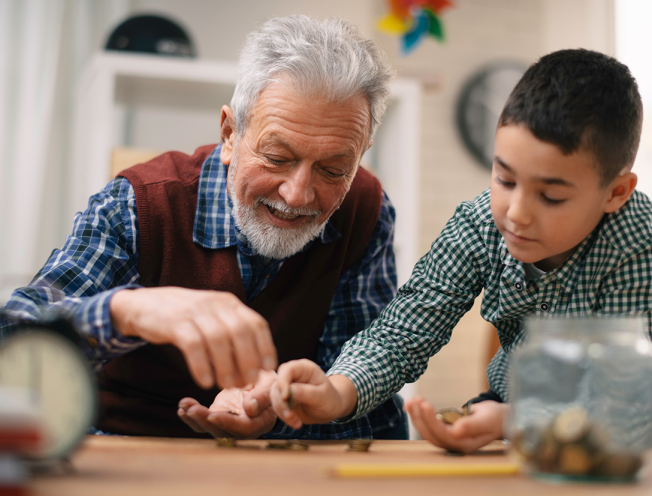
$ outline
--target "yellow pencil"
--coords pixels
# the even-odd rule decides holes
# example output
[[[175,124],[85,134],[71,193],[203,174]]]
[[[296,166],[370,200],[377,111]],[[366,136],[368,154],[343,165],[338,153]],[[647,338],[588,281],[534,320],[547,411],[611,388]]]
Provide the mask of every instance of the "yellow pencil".
[[[344,478],[388,478],[411,477],[456,477],[479,476],[510,476],[519,474],[520,468],[519,463],[507,462],[505,463],[451,463],[429,464],[341,464],[333,467],[333,476]]]

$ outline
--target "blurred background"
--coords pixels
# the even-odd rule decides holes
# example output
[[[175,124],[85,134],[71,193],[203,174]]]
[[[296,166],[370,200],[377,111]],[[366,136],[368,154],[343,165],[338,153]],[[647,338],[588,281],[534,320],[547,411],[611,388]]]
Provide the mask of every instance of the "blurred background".
[[[387,117],[364,163],[379,176],[398,211],[396,242],[400,283],[408,279],[412,265],[428,250],[459,202],[472,199],[489,186],[489,168],[482,164],[483,151],[491,155],[495,122],[506,97],[522,70],[541,56],[557,49],[584,47],[613,55],[628,65],[638,80],[646,109],[652,97],[652,67],[646,58],[652,39],[648,23],[652,9],[649,0],[458,0],[440,15],[446,36],[443,44],[430,37],[406,57],[400,50],[400,38],[378,30],[377,23],[390,9],[384,0],[39,0],[0,0],[0,305],[14,288],[28,283],[55,247],[60,247],[71,229],[74,213],[83,209],[87,198],[100,189],[118,169],[150,154],[174,149],[191,152],[198,146],[219,141],[219,109],[230,100],[239,51],[248,33],[270,17],[297,14],[344,17],[356,24],[364,35],[379,42],[398,72]],[[479,317],[479,302],[459,324],[449,345],[433,359],[427,373],[405,393],[419,392],[438,406],[458,406],[484,389],[484,370],[491,348],[492,329]],[[103,50],[111,33],[124,19],[141,14],[161,15],[179,24],[189,34],[198,55],[192,59],[155,55],[136,55]],[[639,173],[641,190],[652,194],[652,133],[647,119],[635,172]]]

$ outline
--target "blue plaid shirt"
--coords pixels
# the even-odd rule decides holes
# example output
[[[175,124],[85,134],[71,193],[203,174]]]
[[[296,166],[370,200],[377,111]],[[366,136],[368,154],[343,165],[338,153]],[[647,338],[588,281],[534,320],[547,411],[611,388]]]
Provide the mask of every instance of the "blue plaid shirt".
[[[90,198],[88,208],[75,217],[73,231],[61,250],[54,250],[48,261],[28,286],[16,290],[4,308],[8,315],[26,320],[38,318],[44,309],[53,307],[71,317],[86,340],[83,346],[87,357],[98,371],[113,358],[145,345],[142,340],[123,336],[112,326],[109,311],[109,300],[117,290],[139,287],[138,260],[138,218],[134,190],[127,179],[119,177],[110,182],[104,190]],[[317,350],[317,363],[326,371],[331,367],[345,342],[369,325],[396,293],[396,273],[393,246],[394,208],[384,193],[381,212],[370,241],[360,260],[348,271],[342,274],[331,304]],[[205,248],[219,249],[237,245],[237,258],[247,298],[251,300],[271,283],[283,264],[284,260],[270,260],[254,254],[246,239],[236,228],[226,187],[227,168],[219,159],[219,145],[202,165],[193,235],[193,242]],[[366,417],[349,422],[306,426],[297,432],[279,421],[265,437],[286,438],[335,439],[349,437],[370,437],[403,421],[403,415],[397,403],[390,402],[373,411]],[[321,237],[313,242],[332,243],[341,235],[329,222]],[[8,332],[9,326],[0,322],[0,339]]]

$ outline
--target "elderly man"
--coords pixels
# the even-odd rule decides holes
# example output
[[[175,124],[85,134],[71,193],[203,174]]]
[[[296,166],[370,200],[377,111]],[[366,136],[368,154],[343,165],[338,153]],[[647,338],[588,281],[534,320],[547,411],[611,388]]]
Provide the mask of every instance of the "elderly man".
[[[276,418],[269,396],[277,364],[300,358],[312,359],[326,371],[335,360],[344,342],[369,325],[396,290],[392,243],[394,211],[375,177],[357,167],[383,115],[393,73],[379,49],[345,20],[294,17],[272,20],[250,35],[240,58],[240,72],[231,105],[222,107],[220,145],[201,146],[192,157],[173,151],[125,171],[91,200],[86,211],[76,217],[73,233],[28,286],[17,290],[5,309],[12,315],[36,319],[44,308],[55,306],[72,317],[86,338],[86,353],[98,370],[101,395],[99,430],[111,433],[166,436],[223,435],[327,439],[351,437],[404,437],[405,419],[395,398],[362,419],[291,429]]]

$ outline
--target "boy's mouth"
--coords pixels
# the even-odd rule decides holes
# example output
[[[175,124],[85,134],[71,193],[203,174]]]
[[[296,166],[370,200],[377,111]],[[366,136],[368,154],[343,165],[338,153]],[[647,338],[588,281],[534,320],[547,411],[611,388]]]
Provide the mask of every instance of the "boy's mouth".
[[[522,236],[520,236],[510,231],[506,231],[506,233],[510,241],[517,243],[525,243],[534,241],[533,239]]]

